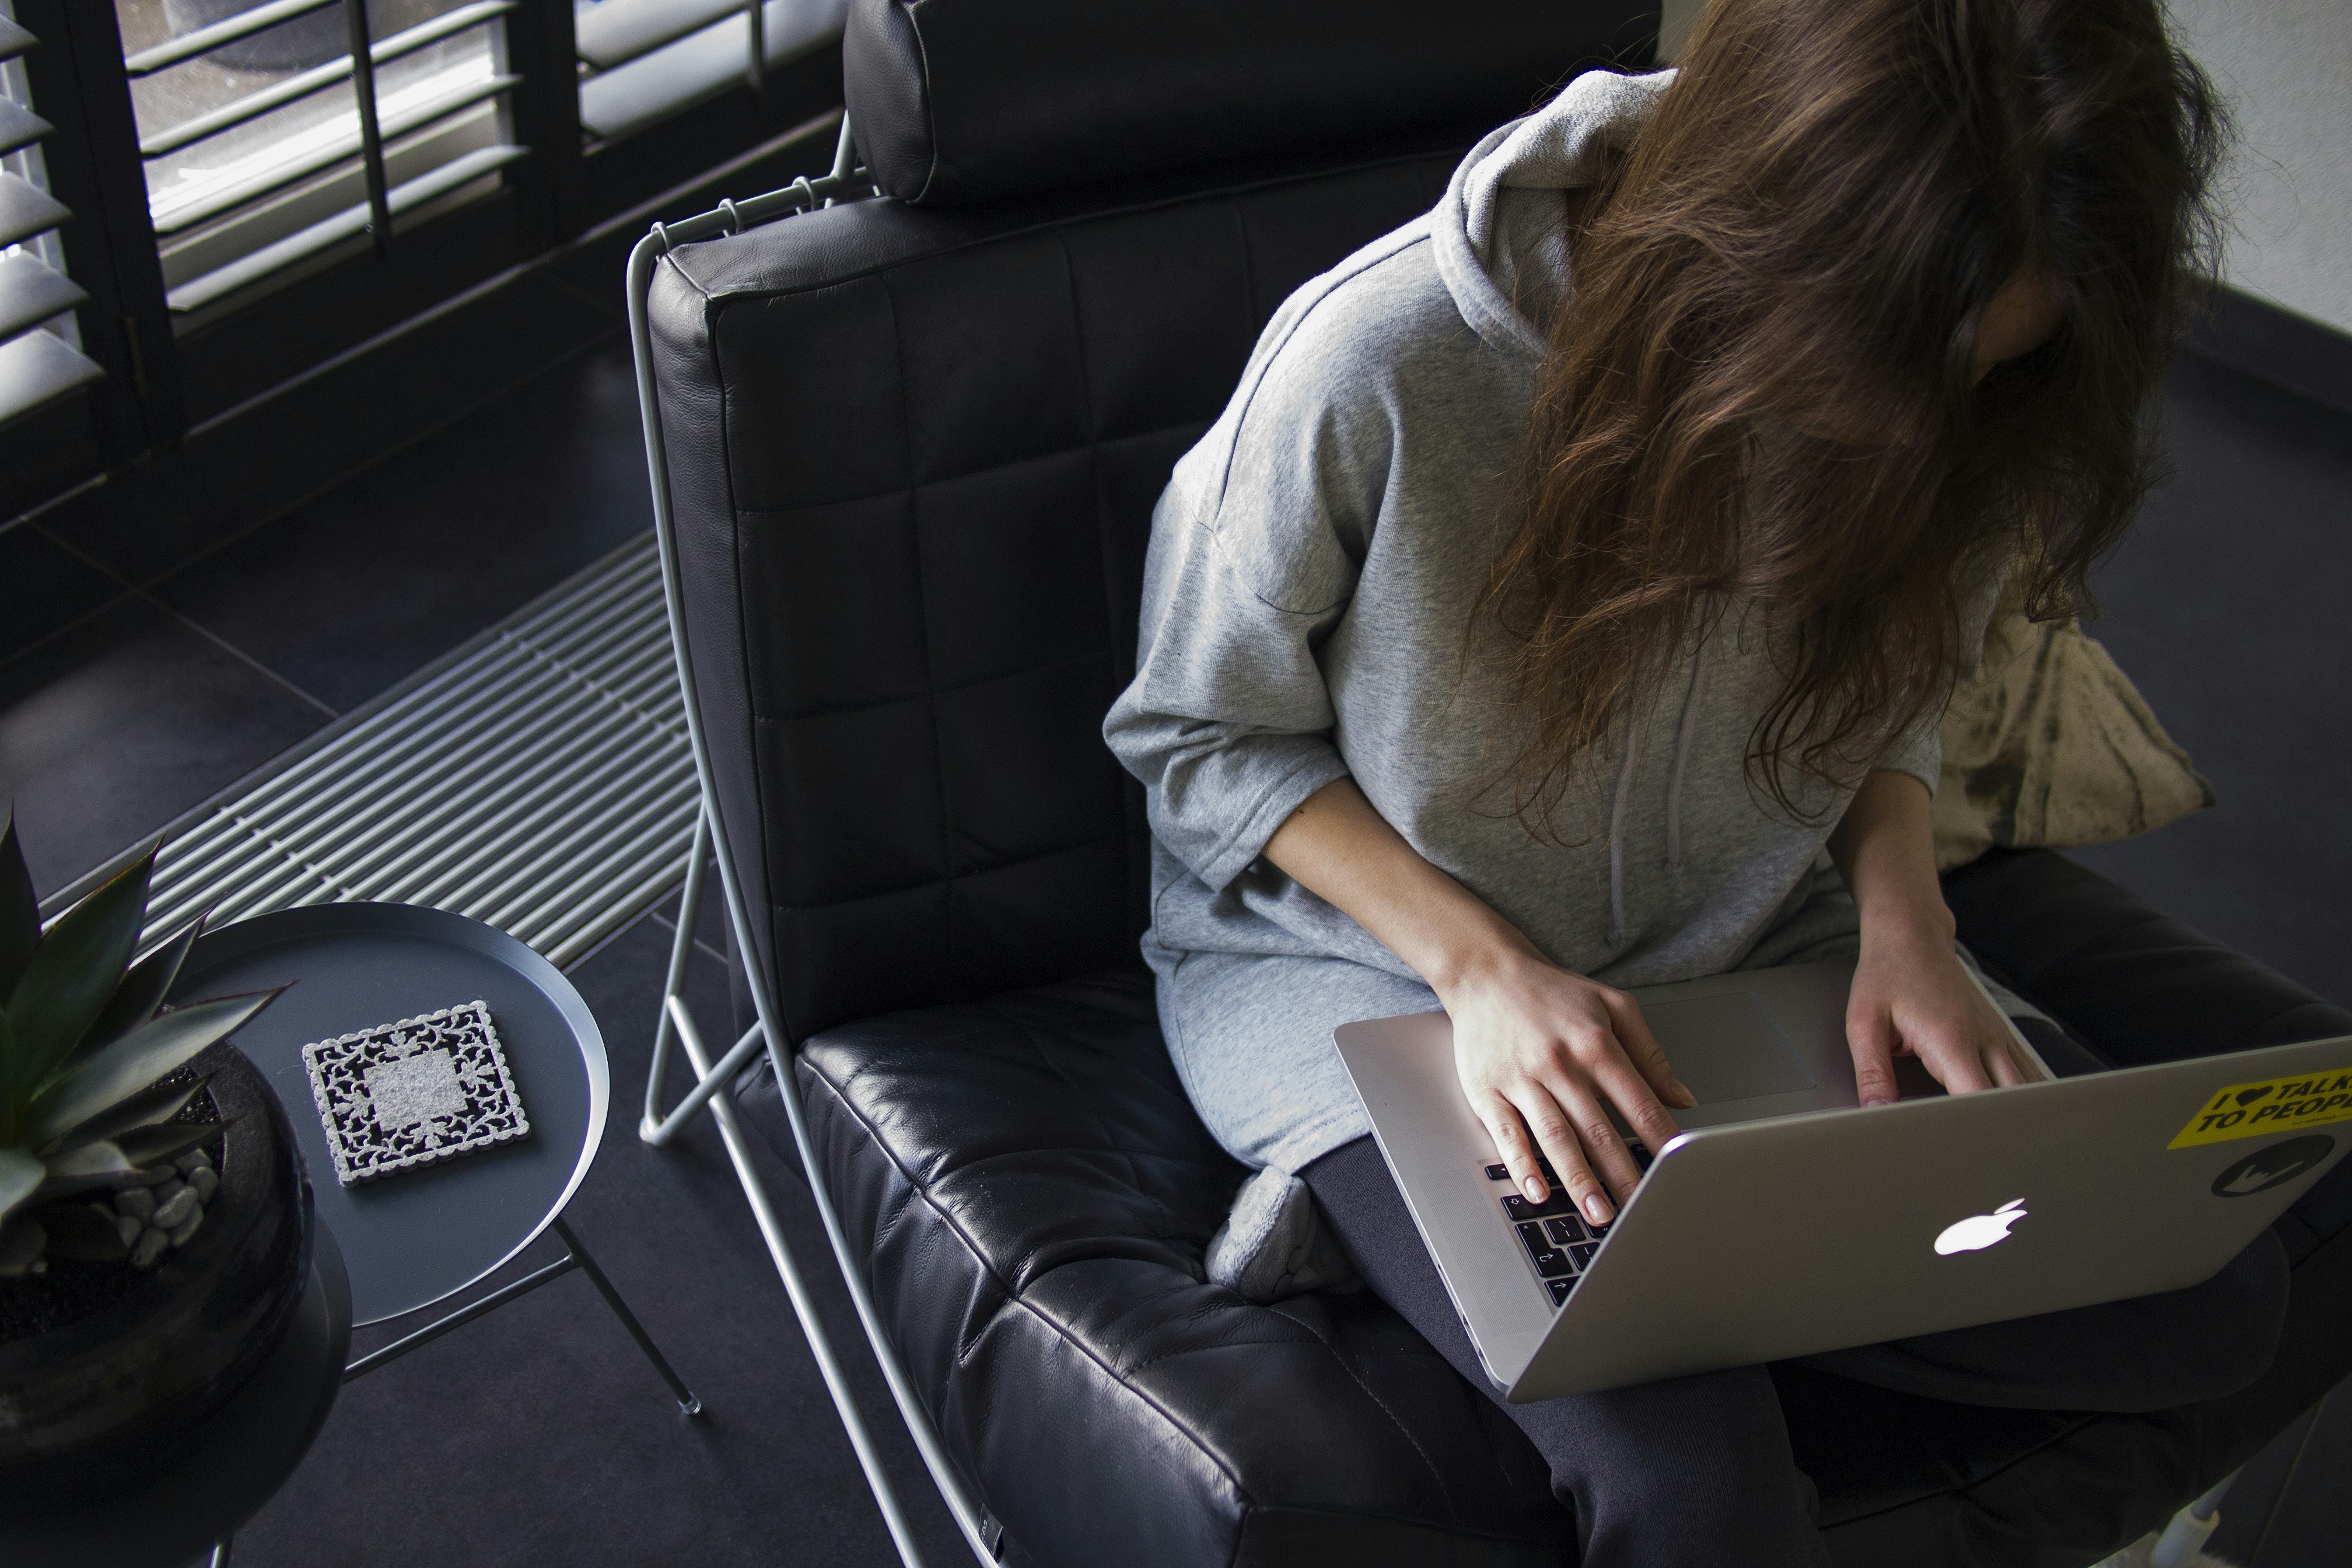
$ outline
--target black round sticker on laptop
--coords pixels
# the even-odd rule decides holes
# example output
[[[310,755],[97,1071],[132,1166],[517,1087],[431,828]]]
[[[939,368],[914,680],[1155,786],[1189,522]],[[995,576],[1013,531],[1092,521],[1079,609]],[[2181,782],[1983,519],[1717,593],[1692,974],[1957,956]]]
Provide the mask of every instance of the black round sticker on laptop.
[[[2252,1196],[2292,1180],[2326,1160],[2336,1147],[2332,1136],[2314,1134],[2290,1139],[2260,1151],[2229,1166],[2214,1180],[2210,1190],[2220,1197]]]

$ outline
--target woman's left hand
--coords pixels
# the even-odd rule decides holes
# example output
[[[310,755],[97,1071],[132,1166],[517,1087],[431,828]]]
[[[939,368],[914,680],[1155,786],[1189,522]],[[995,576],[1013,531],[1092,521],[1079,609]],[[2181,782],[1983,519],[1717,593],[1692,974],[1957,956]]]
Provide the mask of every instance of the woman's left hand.
[[[1899,1097],[1891,1059],[1896,1055],[1916,1056],[1948,1091],[1956,1094],[2037,1080],[2041,1075],[2018,1048],[2008,1024],[1963,967],[1948,933],[1873,931],[1865,921],[1861,955],[1850,994],[1846,1026],[1862,1105],[1891,1103]]]
[[[1891,1060],[1897,1054],[1916,1056],[1948,1091],[1955,1094],[2035,1080],[2042,1075],[2019,1049],[2006,1022],[1962,965],[1954,944],[1955,920],[1944,901],[1935,868],[1929,794],[1922,780],[1900,771],[1873,770],[1850,803],[1827,844],[1860,911],[1861,952],[1847,1009],[1847,1033],[1862,1105],[1890,1103],[1899,1097]]]

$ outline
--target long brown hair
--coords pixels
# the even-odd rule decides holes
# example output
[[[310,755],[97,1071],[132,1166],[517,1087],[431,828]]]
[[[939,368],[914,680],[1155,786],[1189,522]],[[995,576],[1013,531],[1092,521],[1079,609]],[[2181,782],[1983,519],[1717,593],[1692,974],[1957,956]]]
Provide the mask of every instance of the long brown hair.
[[[2156,0],[1714,0],[1650,124],[1593,193],[1571,240],[1570,299],[1555,321],[1526,446],[1526,520],[1501,552],[1471,626],[1502,631],[1520,752],[1504,779],[1531,831],[1544,826],[1579,757],[1612,731],[1704,618],[1736,602],[1763,613],[1787,686],[1750,734],[1749,775],[1791,811],[1790,774],[1851,779],[1893,737],[1942,706],[1960,664],[1959,600],[1973,568],[2013,556],[2028,574],[2037,615],[2088,604],[2086,571],[2119,537],[2159,469],[2149,407],[2210,257],[2214,227],[2203,202],[2223,127],[2205,77],[2168,41]],[[2023,272],[2045,279],[2063,314],[2051,341],[1974,382],[1977,331],[1995,290]]]

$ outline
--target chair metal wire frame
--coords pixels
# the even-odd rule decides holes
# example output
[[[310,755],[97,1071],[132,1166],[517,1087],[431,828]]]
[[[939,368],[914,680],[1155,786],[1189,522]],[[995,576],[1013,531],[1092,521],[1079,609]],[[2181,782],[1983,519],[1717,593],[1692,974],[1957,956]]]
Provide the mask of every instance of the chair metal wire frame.
[[[845,113],[831,172],[814,182],[803,176],[783,188],[667,226],[656,223],[631,251],[626,270],[627,306],[668,623],[702,801],[657,1024],[640,1138],[661,1147],[705,1107],[710,1110],[803,1331],[902,1560],[910,1568],[925,1564],[751,1152],[725,1087],[755,1054],[765,1049],[792,1131],[794,1145],[843,1281],[910,1435],[977,1560],[994,1564],[1003,1533],[948,1456],[884,1328],[824,1180],[791,1068],[789,1037],[781,1026],[766,974],[744,955],[758,952],[718,806],[686,632],[675,528],[649,338],[646,298],[656,265],[677,244],[717,237],[832,203],[866,184]],[[714,858],[757,1020],[714,1065],[682,994],[707,867]],[[660,1106],[672,1042],[686,1055],[698,1080],[677,1106],[665,1114]]]

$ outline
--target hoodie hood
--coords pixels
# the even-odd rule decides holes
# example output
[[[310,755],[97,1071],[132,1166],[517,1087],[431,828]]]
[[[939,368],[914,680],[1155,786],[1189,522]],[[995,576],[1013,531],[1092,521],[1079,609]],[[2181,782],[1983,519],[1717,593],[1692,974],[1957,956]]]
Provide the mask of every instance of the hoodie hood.
[[[1490,347],[1516,357],[1539,362],[1548,350],[1548,327],[1570,288],[1567,234],[1560,193],[1596,183],[1607,152],[1628,150],[1675,75],[1670,70],[1633,77],[1596,69],[1578,77],[1547,106],[1484,137],[1456,169],[1432,218],[1437,271],[1464,318]],[[1610,943],[1622,944],[1628,927],[1625,852],[1626,820],[1637,764],[1639,725],[1630,713],[1609,818]],[[1668,778],[1667,834],[1669,870],[1681,870],[1681,795],[1701,697],[1704,638],[1691,659]]]
[[[1517,356],[1540,360],[1547,348],[1547,328],[1568,288],[1567,237],[1559,193],[1596,183],[1606,151],[1629,149],[1676,73],[1668,70],[1632,77],[1596,69],[1578,77],[1545,107],[1486,135],[1458,166],[1431,219],[1437,270],[1465,320],[1491,348]]]

